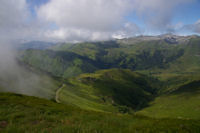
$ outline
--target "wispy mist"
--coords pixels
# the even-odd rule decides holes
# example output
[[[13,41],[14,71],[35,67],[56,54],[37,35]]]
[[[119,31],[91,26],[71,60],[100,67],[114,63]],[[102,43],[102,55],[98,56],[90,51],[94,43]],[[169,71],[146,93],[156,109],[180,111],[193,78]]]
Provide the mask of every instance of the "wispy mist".
[[[50,90],[55,90],[56,88],[52,82],[51,79],[44,75],[36,73],[32,71],[27,67],[27,68],[19,63],[19,62],[17,58],[17,52],[15,49],[15,45],[19,44],[18,39],[23,39],[25,34],[29,35],[31,34],[27,32],[31,29],[30,24],[28,27],[27,21],[29,12],[27,10],[26,0],[18,0],[17,2],[14,0],[1,0],[0,3],[0,91],[11,92],[13,92],[25,94],[38,96],[45,97],[49,97],[53,95],[49,93],[48,94],[44,93],[46,87]]]

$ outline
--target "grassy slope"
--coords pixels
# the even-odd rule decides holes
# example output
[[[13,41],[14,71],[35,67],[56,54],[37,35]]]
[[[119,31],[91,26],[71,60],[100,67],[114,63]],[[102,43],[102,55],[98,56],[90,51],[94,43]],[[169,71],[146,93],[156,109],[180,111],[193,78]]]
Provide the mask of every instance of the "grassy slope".
[[[78,106],[85,109],[89,109],[101,111],[110,111],[114,112],[118,111],[128,111],[128,107],[137,110],[146,106],[147,106],[149,101],[152,100],[155,89],[152,82],[153,80],[143,75],[136,73],[129,71],[131,70],[113,69],[105,70],[98,71],[93,74],[83,74],[77,77],[70,79],[66,81],[66,86],[62,88],[59,92],[59,100],[64,103],[70,103]]]
[[[170,64],[170,66],[166,69],[160,69],[148,71],[143,71],[143,73],[159,78],[163,83],[163,88],[160,92],[160,96],[155,99],[150,105],[149,107],[139,112],[139,114],[143,114],[149,116],[163,118],[161,117],[182,118],[188,118],[199,119],[200,117],[200,90],[200,86],[199,82],[200,78],[200,59],[198,55],[199,55],[200,47],[199,43],[200,39],[198,38],[196,39],[192,39],[184,50],[184,55],[180,58]],[[179,93],[174,93],[177,92]]]
[[[114,133],[112,132],[119,133],[125,132],[128,133],[137,132],[141,133],[172,132],[179,132],[186,133],[190,132],[195,133],[200,132],[200,121],[198,120],[169,119],[154,119],[146,117],[139,116],[111,114],[112,113],[101,113],[90,111],[84,111],[69,105],[64,105],[55,103],[47,100],[15,94],[7,93],[0,93],[0,132],[13,132],[17,133],[24,132],[40,132],[44,133],[53,132],[83,133],[87,132],[88,133]]]
[[[89,72],[94,72],[97,68],[95,67],[95,63],[93,63],[93,61],[86,57],[83,57],[74,53],[70,52],[57,51],[45,50],[38,50],[28,49],[30,50],[22,51],[20,53],[20,60],[36,68],[50,73],[55,76],[64,77],[66,78],[78,75],[82,73]]]
[[[63,51],[72,52],[77,54],[81,56],[87,57],[95,61],[100,62],[102,64],[98,64],[100,68],[104,67],[105,68],[128,68],[133,70],[137,69],[137,70],[154,68],[155,67],[162,67],[178,58],[179,57],[183,54],[182,46],[180,45],[171,45],[161,41],[140,42],[136,44],[129,44],[129,45],[118,42],[112,41],[107,41],[109,42],[86,43],[80,43],[72,45],[70,44],[65,44],[56,46],[51,49],[58,51]]]
[[[196,89],[197,91],[199,86],[195,85],[191,91],[190,88],[187,84],[192,84],[193,81],[199,80],[200,60],[199,56],[200,46],[199,44],[200,40],[199,38],[189,40],[191,41],[187,44],[182,44],[178,45],[170,44],[160,41],[141,42],[134,44],[123,44],[109,43],[110,45],[105,44],[107,43],[93,43],[70,45],[66,44],[53,49],[58,51],[65,51],[75,53],[76,57],[80,58],[86,58],[91,61],[98,62],[102,63],[102,66],[109,68],[114,68],[118,67],[123,68],[128,68],[134,70],[143,70],[139,71],[150,76],[154,76],[160,79],[164,84],[159,87],[163,89],[160,92],[160,96],[155,99],[150,105],[149,107],[141,111],[140,113],[150,116],[157,117],[170,117],[175,118],[179,117],[188,118],[199,118],[199,92],[193,91]],[[112,103],[113,97],[106,96],[106,102],[102,104],[105,99],[104,95],[96,95],[93,79],[94,78],[98,77],[98,74],[85,75],[84,73],[83,77],[80,76],[76,78],[69,80],[66,87],[62,89],[62,93],[60,93],[60,98],[62,102],[68,103],[72,103],[82,108],[95,110],[102,111],[100,110],[112,111],[116,110]],[[106,88],[113,88],[107,80],[101,82],[102,87],[98,85],[99,90]],[[192,93],[185,92],[179,93],[172,93],[176,90],[180,90],[178,89],[186,85]],[[69,67],[70,70],[73,70],[70,75],[73,75],[73,73],[78,71],[77,75],[83,72],[76,69],[72,69]],[[86,83],[80,82],[78,78],[85,78],[89,77],[89,81],[86,80]],[[30,59],[30,64],[35,64],[31,61],[35,61]],[[31,57],[36,56],[33,53]],[[58,67],[62,68],[62,64]],[[39,58],[42,56],[38,56]],[[74,65],[72,62],[72,66]]]
[[[86,43],[68,44],[64,44],[52,47],[51,50],[26,50],[22,55],[22,60],[27,63],[35,67],[39,68],[43,70],[51,73],[56,76],[71,77],[76,76],[83,73],[88,73],[93,72],[96,70],[102,69],[119,68],[135,70],[143,70],[147,73],[153,73],[159,77],[164,78],[172,76],[184,72],[190,73],[194,73],[200,70],[199,66],[200,62],[199,53],[200,49],[199,44],[200,40],[198,37],[192,39],[188,42],[183,44],[169,44],[162,40],[158,41],[147,41],[130,44],[115,41],[97,42]]]
[[[191,39],[189,43],[188,44],[184,46],[184,54],[179,58],[169,63],[167,68],[163,69],[153,69],[145,71],[143,71],[147,73],[145,74],[150,74],[151,76],[155,76],[159,78],[161,80],[165,82],[165,81],[173,79],[173,80],[178,78],[182,79],[182,77],[188,77],[188,79],[195,76],[199,75],[200,67],[200,52],[199,54],[200,48],[200,39],[198,38],[194,39]]]
[[[161,118],[165,117],[176,118],[195,119],[200,119],[200,81],[194,81],[192,82],[187,84],[180,87],[173,91],[168,94],[164,94],[158,97],[146,108],[138,112],[140,114],[141,114],[153,117]]]

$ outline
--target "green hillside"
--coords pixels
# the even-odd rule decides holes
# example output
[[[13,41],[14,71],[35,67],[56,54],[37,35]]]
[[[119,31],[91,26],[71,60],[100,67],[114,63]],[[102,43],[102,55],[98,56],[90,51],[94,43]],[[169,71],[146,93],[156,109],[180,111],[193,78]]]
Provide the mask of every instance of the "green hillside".
[[[110,111],[114,112],[119,111],[123,113],[129,111],[129,109],[137,110],[142,108],[148,105],[148,102],[152,100],[157,91],[156,84],[160,83],[151,83],[157,81],[137,73],[133,72],[129,70],[115,69],[110,69],[106,70],[103,70],[90,74],[83,74],[79,76],[74,78],[68,79],[63,87],[59,91],[59,101],[63,103],[73,104],[85,109],[88,109],[102,111]]]
[[[159,41],[152,41],[140,42],[132,44],[124,44],[120,42],[114,41],[108,41],[108,42],[86,43],[70,44],[66,44],[55,46],[51,49],[58,51],[65,51],[69,52],[69,51],[91,59],[98,62],[101,62],[101,66],[98,67],[102,68],[100,67],[109,68],[128,68],[134,70],[138,70],[156,68],[161,68],[166,67],[167,64],[175,60],[180,57],[184,54],[184,50],[185,44],[181,45],[175,45],[169,44],[165,42]]]
[[[95,62],[86,57],[83,57],[74,53],[70,52],[57,51],[47,50],[40,50],[28,49],[30,50],[21,51],[19,54],[20,58],[18,59],[36,68],[42,70],[51,74],[55,76],[64,77],[70,77],[78,75],[82,73],[89,72],[94,72],[97,68],[94,66],[96,65]]]
[[[152,102],[150,103],[149,107],[146,108],[138,112],[138,114],[142,114],[148,116],[159,118],[164,118],[168,117],[173,118],[194,119],[200,119],[200,80],[198,81],[194,81],[187,84],[183,85],[179,87],[167,94],[164,94],[158,97]]]
[[[125,132],[128,133],[136,132],[140,133],[179,132],[185,133],[189,132],[196,133],[200,132],[200,120],[172,119],[154,119],[146,117],[135,115],[124,115],[108,113],[104,113],[89,111],[84,111],[69,105],[58,104],[54,102],[34,97],[30,97],[17,94],[5,93],[0,93],[0,132],[13,132],[18,133],[25,132],[36,133],[34,132],[43,133],[53,132],[82,133],[114,133],[112,132],[119,133]]]
[[[172,44],[163,40],[159,40],[141,41],[132,43],[131,39],[116,41],[94,42],[79,43],[73,44],[60,44],[52,47],[51,50],[28,50],[23,53],[22,60],[29,64],[46,71],[53,73],[54,75],[68,77],[76,76],[82,73],[89,73],[99,69],[121,68],[125,69],[138,70],[142,71],[145,70],[148,72],[152,71],[152,73],[181,73],[185,72],[189,73],[199,71],[200,60],[199,55],[200,47],[199,45],[200,41],[200,37],[192,37],[186,41],[182,41],[176,44]]]
[[[115,41],[91,42],[72,44],[61,44],[51,47],[51,50],[35,50],[31,49],[20,52],[20,60],[36,68],[49,73],[55,76],[65,78],[63,85],[59,86],[56,93],[58,102],[73,104],[81,108],[98,111],[125,112],[129,112],[129,110],[140,110],[147,106],[151,107],[154,102],[164,104],[161,99],[164,97],[170,102],[171,93],[181,87],[200,79],[199,75],[200,65],[199,50],[200,52],[200,38],[196,36],[194,37],[181,37],[178,41],[172,42],[168,39],[134,41],[134,39],[127,39]],[[129,69],[137,72],[132,72],[128,70],[119,70],[121,69]],[[109,69],[96,72],[94,71],[102,69]],[[194,97],[193,102],[198,101]],[[179,94],[177,97],[183,98]],[[111,68],[121,68],[119,69],[110,69]],[[92,73],[90,74],[81,74],[83,73]],[[159,79],[159,81],[153,79]]]

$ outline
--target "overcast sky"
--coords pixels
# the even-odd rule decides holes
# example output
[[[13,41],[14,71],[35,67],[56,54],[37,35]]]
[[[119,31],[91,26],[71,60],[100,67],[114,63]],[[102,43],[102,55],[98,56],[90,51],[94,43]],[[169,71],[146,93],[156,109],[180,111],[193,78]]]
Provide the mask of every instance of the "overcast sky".
[[[0,38],[9,38],[16,39],[35,40],[58,41],[76,41],[103,40],[107,39],[129,37],[137,35],[152,35],[168,33],[181,34],[181,35],[198,34],[200,33],[200,0],[0,0]]]

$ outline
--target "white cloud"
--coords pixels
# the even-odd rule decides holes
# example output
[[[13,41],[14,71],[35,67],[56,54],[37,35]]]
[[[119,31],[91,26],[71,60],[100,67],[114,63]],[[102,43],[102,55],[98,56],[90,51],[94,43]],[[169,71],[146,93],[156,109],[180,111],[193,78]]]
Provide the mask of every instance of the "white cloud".
[[[122,29],[121,29],[112,35],[113,38],[119,39],[126,38],[134,36],[138,34],[141,34],[143,32],[136,24],[128,22],[129,23],[125,23]]]
[[[200,34],[200,20],[199,20],[193,24],[185,25],[181,28],[179,29],[182,31],[191,33],[195,33]]]
[[[89,41],[93,41],[104,40],[112,39],[112,36],[113,32],[95,31],[88,30],[84,29],[66,28],[61,28],[57,30],[49,30],[49,31],[45,33],[45,37],[50,38],[56,41],[63,41],[63,40],[71,42]]]
[[[45,21],[43,22],[55,23],[59,28],[53,31],[48,31],[45,36],[57,39],[71,41],[99,40],[103,40],[112,38],[113,34],[119,33],[119,30],[121,30],[125,22],[124,17],[126,15],[131,11],[131,0],[75,0],[77,1],[71,0],[50,0],[50,2],[38,8],[37,13],[39,19]]]
[[[130,36],[141,33],[141,29],[137,25],[133,23],[131,27],[124,28],[124,26],[127,22],[124,17],[125,16],[131,13],[135,13],[142,18],[146,26],[147,30],[153,31],[170,32],[175,31],[177,26],[170,23],[173,17],[176,7],[196,1],[197,0],[134,0],[75,0],[50,0],[48,3],[38,8],[37,12],[39,19],[48,22],[55,23],[59,28],[52,32],[48,32],[47,36],[61,39],[70,40],[76,39],[85,40],[95,40],[104,39],[112,37],[125,37]]]
[[[17,34],[14,34],[22,29],[25,22],[26,21],[28,21],[28,11],[26,3],[26,0],[18,0],[16,3],[16,0],[1,0],[0,3],[0,32],[1,38],[5,38],[9,37],[10,38],[16,35]]]
[[[0,0],[0,32],[1,38],[7,38],[5,37],[32,40],[43,40],[72,41],[79,41],[98,40],[102,40],[109,39],[115,37],[119,38],[124,37],[128,37],[136,35],[146,31],[140,29],[134,22],[135,21],[129,22],[124,18],[131,13],[136,13],[144,22],[148,31],[164,31],[166,32],[176,30],[177,25],[172,25],[171,22],[175,9],[177,6],[195,1],[195,0],[126,0],[51,0],[44,4],[36,8],[37,18],[32,17],[27,5],[26,0]],[[52,24],[56,25],[56,28],[51,28]],[[199,29],[197,23],[196,25],[196,29]]]
[[[47,32],[45,32],[45,34],[46,38],[50,38],[54,40],[59,41],[66,40],[72,42],[89,41],[96,41],[107,40],[115,38],[119,39],[121,38],[125,38],[134,36],[137,34],[143,33],[142,32],[142,31],[136,24],[132,23],[125,23],[122,27],[118,27],[120,28],[113,31],[97,31],[84,29],[68,28],[61,28],[57,30],[50,30]]]
[[[148,27],[149,28],[153,30],[167,31],[170,30],[171,32],[171,27],[173,27],[171,23],[172,18],[175,13],[177,7],[179,6],[183,6],[184,4],[188,4],[193,2],[197,0],[133,0],[133,8],[134,10],[138,15],[142,16],[145,22],[145,23]]]
[[[200,24],[200,19],[195,23],[196,24]]]
[[[200,33],[200,19],[195,23],[194,28],[194,30],[196,33]]]
[[[35,19],[31,16],[31,13],[28,5],[26,0],[0,0],[0,41],[7,42],[11,42],[22,39],[29,40],[47,40],[51,38],[45,38],[45,34],[48,29],[49,28],[48,23],[42,23],[42,21]],[[5,43],[1,43],[0,46],[3,45],[5,45]]]
[[[12,24],[19,24],[26,18],[27,14],[26,9],[27,11],[26,4],[26,0],[18,0],[16,3],[16,0],[1,0],[0,5],[0,24],[1,28],[4,27],[8,28],[9,27],[14,25]]]
[[[130,7],[129,0],[51,0],[50,2],[42,6],[38,9],[38,15],[40,19],[43,19],[50,22],[55,22],[58,26],[68,28],[68,27],[73,28],[92,30],[97,30],[99,31],[104,30],[102,31],[112,30],[116,28],[120,25],[123,20],[124,15],[129,11]]]

